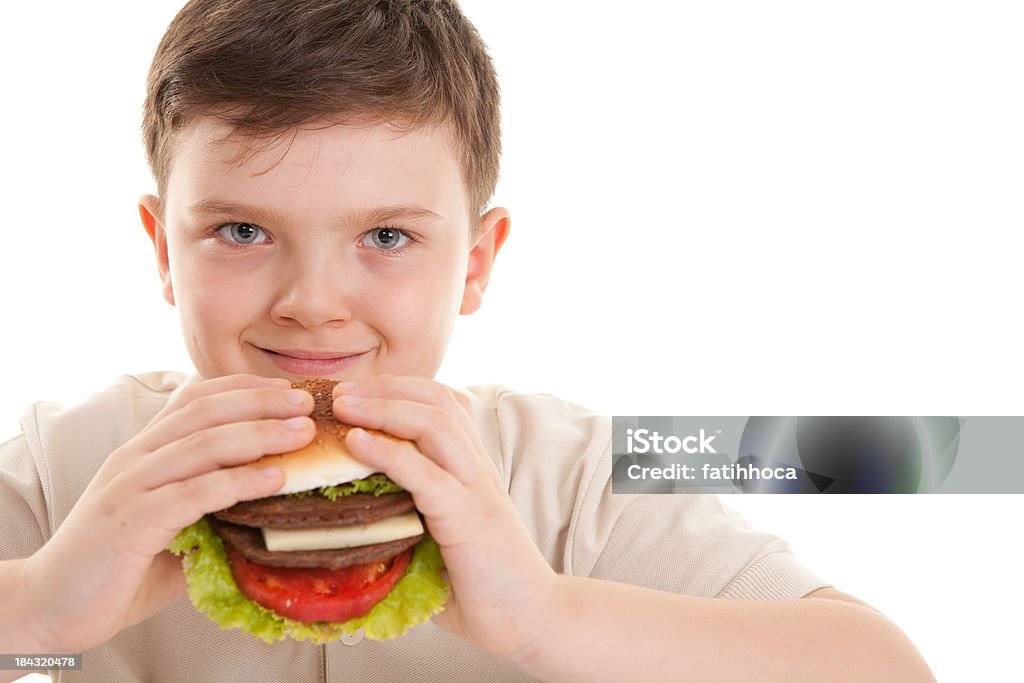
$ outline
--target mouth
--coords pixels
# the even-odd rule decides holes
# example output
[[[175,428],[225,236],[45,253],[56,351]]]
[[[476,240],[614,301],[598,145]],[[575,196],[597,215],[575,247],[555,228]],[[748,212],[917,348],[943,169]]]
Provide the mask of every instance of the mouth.
[[[311,377],[324,377],[338,372],[348,367],[368,352],[332,351],[317,351],[294,349],[273,350],[255,347],[266,357],[279,368],[290,374]]]

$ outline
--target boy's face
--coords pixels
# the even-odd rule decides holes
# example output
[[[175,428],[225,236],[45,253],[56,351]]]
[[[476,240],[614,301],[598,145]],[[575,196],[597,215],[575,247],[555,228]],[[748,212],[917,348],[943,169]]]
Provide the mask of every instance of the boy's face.
[[[296,379],[310,375],[357,381],[383,372],[433,377],[441,362],[457,313],[471,313],[479,306],[496,252],[506,236],[510,219],[505,209],[492,209],[483,218],[478,240],[470,245],[466,189],[445,128],[420,129],[402,134],[383,124],[370,127],[334,126],[301,128],[270,147],[234,163],[238,143],[223,141],[230,129],[210,117],[191,123],[177,138],[163,207],[155,196],[143,197],[139,206],[143,222],[154,243],[166,299],[178,308],[187,348],[199,374],[205,378],[242,372]]]

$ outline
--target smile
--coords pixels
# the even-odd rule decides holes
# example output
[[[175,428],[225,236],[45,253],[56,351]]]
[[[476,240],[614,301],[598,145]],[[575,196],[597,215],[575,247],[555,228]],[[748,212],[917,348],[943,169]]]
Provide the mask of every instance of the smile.
[[[367,352],[310,351],[290,349],[277,351],[256,347],[275,365],[289,374],[313,377],[325,377],[340,371],[350,366]]]

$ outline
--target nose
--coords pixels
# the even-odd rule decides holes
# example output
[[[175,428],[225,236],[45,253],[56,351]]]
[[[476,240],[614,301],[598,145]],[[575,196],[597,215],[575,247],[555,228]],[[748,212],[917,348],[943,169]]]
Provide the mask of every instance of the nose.
[[[347,269],[328,257],[326,250],[319,254],[296,260],[282,271],[277,284],[278,289],[270,311],[272,319],[278,324],[285,325],[297,323],[308,330],[327,325],[343,325],[352,320],[351,297],[355,284],[341,272]]]

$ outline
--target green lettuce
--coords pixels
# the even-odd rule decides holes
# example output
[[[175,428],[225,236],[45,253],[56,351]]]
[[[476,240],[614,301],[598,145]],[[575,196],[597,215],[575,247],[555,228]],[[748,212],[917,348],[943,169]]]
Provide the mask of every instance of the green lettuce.
[[[300,498],[315,495],[320,495],[333,501],[340,497],[356,493],[367,493],[378,496],[390,493],[402,492],[405,490],[382,473],[376,473],[365,478],[333,486],[327,486],[285,495],[291,498]]]
[[[428,535],[414,547],[412,559],[404,574],[385,598],[374,606],[366,615],[342,623],[316,622],[307,624],[281,616],[248,599],[239,589],[232,574],[223,542],[213,531],[209,521],[204,517],[179,533],[168,548],[173,554],[182,555],[189,597],[193,604],[224,629],[240,628],[269,643],[289,637],[298,640],[309,640],[316,644],[324,644],[362,629],[366,637],[377,640],[389,639],[403,635],[411,628],[443,610],[448,597],[449,585],[442,575],[444,564],[437,543]]]

